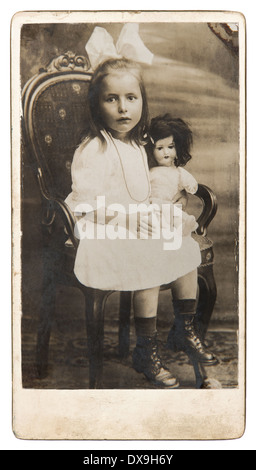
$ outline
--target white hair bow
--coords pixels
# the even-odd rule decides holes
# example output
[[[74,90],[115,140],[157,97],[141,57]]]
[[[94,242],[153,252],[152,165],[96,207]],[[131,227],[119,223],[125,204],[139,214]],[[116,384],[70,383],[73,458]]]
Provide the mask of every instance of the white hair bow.
[[[95,27],[93,32],[85,47],[87,53],[93,70],[101,63],[110,58],[127,58],[142,63],[151,64],[153,59],[153,55],[144,44],[139,35],[139,25],[136,23],[128,23],[123,26],[115,47],[112,36],[102,27]]]

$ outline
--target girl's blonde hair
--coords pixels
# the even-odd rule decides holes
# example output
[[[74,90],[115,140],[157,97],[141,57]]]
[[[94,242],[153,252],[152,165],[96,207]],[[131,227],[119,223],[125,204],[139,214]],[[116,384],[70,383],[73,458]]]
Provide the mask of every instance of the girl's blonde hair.
[[[127,59],[122,58],[120,59],[111,59],[107,60],[98,66],[93,75],[88,90],[88,123],[89,127],[88,134],[90,138],[98,137],[104,145],[105,139],[100,131],[105,129],[105,124],[102,119],[99,107],[99,96],[103,79],[112,72],[117,71],[126,71],[133,74],[137,79],[139,84],[142,97],[142,111],[141,118],[137,125],[130,131],[130,140],[136,142],[137,145],[141,145],[144,140],[143,138],[147,131],[149,119],[148,107],[146,93],[139,64]]]

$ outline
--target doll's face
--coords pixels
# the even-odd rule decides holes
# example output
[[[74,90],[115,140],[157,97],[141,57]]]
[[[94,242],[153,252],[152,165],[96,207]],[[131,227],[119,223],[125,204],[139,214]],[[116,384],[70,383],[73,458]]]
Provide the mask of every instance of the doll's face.
[[[175,160],[177,156],[175,144],[173,137],[174,136],[171,136],[166,138],[158,140],[154,145],[154,149],[153,151],[154,157],[157,162],[159,166],[165,166],[169,167],[171,166],[175,166]]]
[[[124,140],[129,137],[130,131],[137,125],[141,118],[142,112],[142,97],[139,83],[137,79],[133,74],[126,71],[117,71],[108,75],[103,79],[99,96],[99,106],[102,118],[107,128],[109,128],[112,132],[114,137]]]

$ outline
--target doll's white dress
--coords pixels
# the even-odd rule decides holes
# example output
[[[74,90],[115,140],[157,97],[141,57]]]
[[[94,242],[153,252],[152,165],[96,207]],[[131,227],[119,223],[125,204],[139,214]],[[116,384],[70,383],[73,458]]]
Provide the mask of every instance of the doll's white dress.
[[[180,191],[184,189],[189,193],[193,194],[197,191],[198,187],[197,181],[195,179],[188,171],[181,167],[173,167],[157,166],[150,169],[151,197],[151,199],[157,199],[161,201],[170,202],[174,202],[174,196]]]
[[[110,237],[106,235],[106,226],[103,219],[94,224],[90,210],[98,209],[101,214],[100,206],[107,208],[112,204],[120,206],[111,206],[117,210],[133,211],[140,203],[148,208],[150,204],[150,195],[151,191],[146,153],[144,148],[122,142],[103,132],[107,144],[103,149],[99,139],[95,138],[87,143],[81,144],[74,154],[71,170],[72,178],[72,191],[66,199],[66,203],[75,214],[82,212],[81,205],[87,204],[86,209],[87,215],[81,218],[78,233],[79,243],[75,261],[74,272],[78,280],[86,286],[105,290],[117,290],[134,291],[158,286],[169,283],[197,268],[201,261],[199,246],[190,236],[183,239],[180,248],[176,250],[164,249],[164,241],[162,237],[155,239],[138,239],[131,228],[129,232],[125,227],[118,228],[118,237],[113,240],[113,229]]]
[[[195,194],[198,188],[197,182],[193,176],[188,171],[181,167],[169,166],[171,167],[161,166],[157,166],[150,169],[150,179],[151,189],[150,202],[160,206],[167,203],[175,203],[175,195],[179,192],[183,190],[191,194]],[[184,232],[186,231],[185,224],[186,222],[186,227],[191,227],[193,232],[197,227],[198,225],[193,215],[188,215],[186,212],[182,211],[182,219]]]

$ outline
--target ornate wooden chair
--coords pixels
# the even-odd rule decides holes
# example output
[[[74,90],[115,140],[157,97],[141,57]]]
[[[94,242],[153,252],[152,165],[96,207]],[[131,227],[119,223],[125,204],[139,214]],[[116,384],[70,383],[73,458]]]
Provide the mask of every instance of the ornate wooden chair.
[[[23,150],[30,163],[39,185],[42,205],[42,219],[41,224],[42,232],[43,284],[37,338],[36,364],[39,377],[43,377],[47,373],[48,353],[52,321],[54,316],[56,287],[58,283],[75,286],[81,290],[85,297],[87,335],[88,339],[89,388],[101,388],[103,361],[104,315],[104,305],[111,292],[101,291],[83,286],[78,282],[73,273],[73,267],[78,241],[74,235],[74,220],[72,214],[64,201],[71,188],[71,165],[74,151],[85,131],[87,119],[86,110],[87,91],[91,76],[90,65],[87,58],[69,52],[53,60],[48,67],[40,69],[38,74],[31,78],[24,87],[22,94],[23,116],[22,115]],[[195,236],[201,246],[202,260],[198,277],[199,291],[197,316],[199,329],[203,339],[206,333],[216,299],[216,288],[213,272],[213,244],[206,236],[206,230],[217,210],[216,198],[210,189],[200,184],[196,195],[203,201],[203,210],[198,219],[199,227]],[[119,351],[121,358],[129,355],[129,338],[131,299],[131,292],[120,292],[119,344]],[[197,364],[193,364],[197,380],[196,387],[202,387],[205,375],[204,370]],[[168,290],[170,285],[161,287]]]

